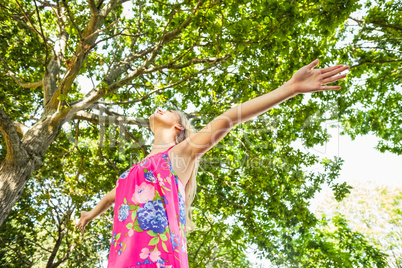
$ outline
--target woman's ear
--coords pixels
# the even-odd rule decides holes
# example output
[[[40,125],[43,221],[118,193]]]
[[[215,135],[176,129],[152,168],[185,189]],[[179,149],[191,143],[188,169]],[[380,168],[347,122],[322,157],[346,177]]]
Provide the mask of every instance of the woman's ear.
[[[181,131],[185,129],[184,127],[179,124],[176,124],[174,125],[175,129],[176,129]]]

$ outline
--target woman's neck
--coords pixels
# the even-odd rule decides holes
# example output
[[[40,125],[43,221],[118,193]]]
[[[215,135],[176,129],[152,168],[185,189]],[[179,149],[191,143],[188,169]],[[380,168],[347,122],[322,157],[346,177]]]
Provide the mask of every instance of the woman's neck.
[[[166,130],[168,129],[162,130],[163,129],[155,131],[155,136],[151,151],[148,156],[150,156],[166,150],[175,145],[175,137],[176,133],[175,133],[170,130]]]

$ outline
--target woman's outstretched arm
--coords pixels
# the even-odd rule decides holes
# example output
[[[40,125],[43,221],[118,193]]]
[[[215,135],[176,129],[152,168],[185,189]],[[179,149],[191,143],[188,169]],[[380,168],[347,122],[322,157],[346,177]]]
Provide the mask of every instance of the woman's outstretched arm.
[[[88,212],[86,211],[82,211],[81,213],[81,217],[76,227],[77,229],[78,227],[82,234],[83,233],[86,226],[89,222],[104,212],[112,206],[115,201],[116,188],[114,188],[114,189],[107,193],[97,205],[92,210]]]
[[[218,116],[197,133],[188,138],[184,142],[190,152],[187,152],[193,157],[200,156],[213,147],[218,142],[232,129],[234,125],[244,122],[255,116],[259,115],[288,99],[300,94],[328,90],[336,90],[342,88],[339,86],[324,86],[325,84],[332,83],[338,80],[345,78],[347,74],[337,75],[341,72],[347,70],[350,66],[339,65],[321,69],[313,69],[320,62],[316,60],[311,63],[303,67],[295,73],[289,81],[275,90],[268,93],[245,102],[232,108]]]

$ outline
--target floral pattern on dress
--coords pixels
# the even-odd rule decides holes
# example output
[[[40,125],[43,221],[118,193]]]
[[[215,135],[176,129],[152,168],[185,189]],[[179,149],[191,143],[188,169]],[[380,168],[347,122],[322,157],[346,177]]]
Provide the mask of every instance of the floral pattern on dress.
[[[139,226],[144,230],[151,230],[157,233],[163,233],[165,230],[165,228],[168,224],[166,213],[163,203],[160,199],[156,201],[149,201],[145,204],[143,208],[139,208],[137,212]]]
[[[112,241],[110,250],[108,267],[118,268],[135,267],[145,265],[149,267],[174,268],[172,267],[188,268],[188,263],[185,224],[185,201],[183,189],[171,164],[167,152],[149,157],[136,164],[129,170],[123,173],[119,178],[116,189],[115,212]]]
[[[126,204],[122,204],[119,211],[118,216],[119,221],[123,221],[126,220],[126,219],[129,215],[129,206]]]
[[[154,199],[155,193],[154,185],[153,187],[152,185],[145,183],[147,182],[144,182],[140,185],[135,186],[135,191],[132,197],[132,201],[136,204],[140,203],[142,204]]]
[[[179,198],[179,212],[180,214],[179,219],[180,223],[184,224],[184,226],[186,222],[185,211],[185,206],[183,198],[181,194],[180,193],[178,194]]]
[[[119,179],[124,179],[129,175],[130,169],[127,170],[119,176]]]
[[[144,172],[144,174],[146,181],[154,183],[156,182],[156,178],[152,172],[153,171],[149,171],[146,169],[144,169],[145,174]]]

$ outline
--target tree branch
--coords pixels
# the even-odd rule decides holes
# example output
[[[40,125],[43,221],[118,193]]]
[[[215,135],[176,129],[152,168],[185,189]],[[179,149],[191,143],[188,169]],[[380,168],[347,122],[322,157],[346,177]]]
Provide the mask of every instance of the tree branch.
[[[88,1],[89,9],[90,7],[91,16],[96,16],[98,12],[98,9],[97,8],[94,0],[86,0]]]
[[[74,20],[73,16],[70,11],[68,4],[67,5],[66,0],[62,0],[67,11],[67,13],[72,24],[75,29],[76,29],[79,36],[80,40],[82,39],[81,31],[76,24]]]
[[[16,159],[20,157],[26,158],[26,155],[23,154],[24,150],[16,128],[14,125],[14,121],[9,118],[4,111],[0,107],[0,131],[1,131],[6,144],[7,152],[7,154],[5,160],[11,162]]]
[[[378,21],[370,21],[370,20],[367,22],[366,20],[362,19],[355,18],[353,17],[349,17],[349,19],[351,19],[355,21],[359,24],[360,27],[362,23],[368,23],[369,23],[380,26],[386,28],[390,28],[395,29],[401,31],[402,31],[402,27],[395,25],[386,24]]]
[[[355,65],[353,65],[349,68],[354,68],[360,66],[364,64],[369,64],[384,63],[401,62],[402,62],[402,59],[393,59],[395,60],[390,60],[374,61],[366,61],[359,63]]]
[[[23,136],[29,129],[29,128],[23,124],[19,122],[15,121],[13,122],[15,129],[16,127],[17,132],[22,134]]]
[[[44,36],[42,36],[42,35],[35,27],[31,21],[28,16],[25,12],[22,7],[18,1],[19,0],[15,0],[15,1],[23,14],[28,21],[31,25],[32,29],[40,36],[42,37],[40,38],[44,38]]]
[[[68,32],[66,31],[66,27],[67,19],[65,15],[65,7],[60,6],[57,16],[58,16],[58,22],[60,26],[60,32],[56,41],[55,46],[52,57],[48,64],[46,69],[46,73],[44,77],[44,85],[43,89],[44,93],[43,105],[46,111],[48,109],[48,105],[51,99],[54,95],[57,88],[57,77],[62,66],[65,56],[65,52],[69,36]]]
[[[1,56],[0,59],[3,63],[8,71],[7,74],[20,86],[24,88],[34,88],[39,87],[43,85],[43,78],[41,81],[29,83],[24,83],[22,82],[16,77],[14,72],[12,72],[5,60]]]
[[[151,53],[148,58],[144,61],[142,65],[135,70],[126,77],[114,83],[113,82],[116,78],[125,72],[131,66],[128,64],[119,69],[120,73],[114,72],[109,73],[97,87],[88,92],[81,101],[68,108],[59,111],[53,115],[52,122],[63,120],[66,118],[74,116],[77,112],[85,109],[105,95],[110,94],[127,84],[135,78],[140,76],[145,73],[149,73],[156,69],[152,68],[146,71],[146,70],[156,56],[162,45],[178,36],[182,29],[183,29],[189,25],[195,13],[206,0],[200,0],[193,10],[193,14],[191,15],[176,29],[164,34],[158,44],[154,46]],[[101,10],[100,14],[102,14],[108,10],[110,11],[110,5],[124,2],[126,0],[122,0],[118,1],[112,1]],[[186,67],[184,66],[170,66],[172,69],[177,68],[177,69]],[[66,79],[70,75],[66,75]],[[196,60],[192,64],[198,61]],[[163,70],[163,67],[159,68]]]
[[[59,96],[62,94],[68,94],[75,79],[78,74],[84,60],[88,54],[92,46],[96,41],[98,37],[100,32],[106,30],[116,23],[116,21],[105,28],[106,29],[98,30],[100,29],[109,13],[117,6],[124,2],[129,0],[112,0],[103,8],[99,14],[92,15],[88,24],[82,33],[82,38],[73,56],[70,61],[70,65],[67,70],[64,77],[60,83],[56,90],[52,95],[50,101],[46,104],[48,109],[56,109],[60,103]]]
[[[115,115],[101,116],[84,111],[80,111],[76,113],[76,115],[71,119],[78,119],[88,121],[95,124],[118,124],[122,123],[126,124],[137,125],[144,127],[149,127],[149,122],[145,119],[140,119],[132,117],[128,117],[121,115]]]
[[[122,129],[124,132],[126,136],[127,138],[127,136],[131,138],[139,147],[142,151],[145,158],[146,155],[148,155],[148,153],[145,146],[142,144],[141,144],[139,140],[127,130],[123,124],[119,124],[119,125]]]
[[[226,56],[210,59],[193,59],[186,63],[178,65],[170,64],[172,63],[156,66],[152,68],[144,70],[144,73],[150,73],[164,69],[182,69],[195,64],[204,63],[210,63],[208,64],[217,63],[228,59],[232,56],[229,54],[224,55]]]
[[[126,101],[116,102],[113,103],[101,101],[95,102],[95,104],[102,104],[110,106],[114,105],[129,104],[130,104],[142,101],[147,98],[151,95],[158,92],[178,85],[189,80],[191,78],[215,66],[211,65],[199,71],[185,77],[179,81],[176,82],[162,87],[156,88],[139,98],[130,101]]]

